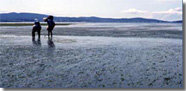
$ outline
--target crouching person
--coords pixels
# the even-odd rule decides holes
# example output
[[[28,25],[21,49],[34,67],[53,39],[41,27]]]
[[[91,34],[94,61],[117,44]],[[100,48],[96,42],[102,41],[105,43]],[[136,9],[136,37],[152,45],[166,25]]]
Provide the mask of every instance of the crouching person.
[[[40,23],[41,22],[35,21],[33,26],[32,33],[32,38],[35,39],[35,32],[39,33],[38,34],[38,39],[40,39],[41,26]]]

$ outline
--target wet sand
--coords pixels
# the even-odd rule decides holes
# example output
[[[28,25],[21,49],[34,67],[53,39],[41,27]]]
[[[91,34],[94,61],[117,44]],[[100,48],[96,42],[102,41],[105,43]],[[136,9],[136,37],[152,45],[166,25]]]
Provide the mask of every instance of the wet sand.
[[[54,35],[65,36],[94,36],[117,37],[129,37],[148,38],[165,38],[182,39],[183,37],[182,25],[180,24],[154,23],[123,23],[89,23],[87,24],[81,23],[77,24],[74,24],[66,26],[56,26],[53,32],[54,32]],[[22,36],[26,35],[31,36],[32,26],[0,26],[0,34],[3,35],[15,35]],[[46,36],[48,32],[47,33],[47,28],[46,26],[42,26],[41,35]]]
[[[1,70],[0,77],[0,87],[7,88],[183,88],[182,59],[182,39],[164,38],[152,38],[120,37],[109,37],[87,36],[64,36],[56,35],[52,40],[48,40],[47,36],[42,36],[40,41],[37,40],[33,41],[30,35],[14,35],[9,34],[5,35],[0,35],[0,62],[1,60],[0,69]]]
[[[33,41],[31,35],[32,27],[30,26],[0,26],[0,33],[0,87],[7,88],[183,88],[183,75],[182,36],[182,24],[172,24],[156,23],[152,24],[140,23],[124,23],[126,24],[118,23],[88,23],[90,24],[78,23],[80,24],[65,26],[56,26],[54,33],[54,37],[52,40],[48,40],[47,35],[46,26],[42,26],[41,36],[42,36],[39,42],[36,37]]]

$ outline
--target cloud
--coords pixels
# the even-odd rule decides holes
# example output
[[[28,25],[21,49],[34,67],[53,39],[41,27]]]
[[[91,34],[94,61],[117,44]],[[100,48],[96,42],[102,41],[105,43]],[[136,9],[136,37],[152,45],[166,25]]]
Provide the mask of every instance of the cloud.
[[[139,10],[138,10],[134,8],[132,9],[130,9],[121,11],[121,12],[126,13],[136,14],[140,14],[147,13],[147,11]]]
[[[154,2],[159,3],[170,3],[179,2],[177,1],[181,2],[181,0],[153,0]]]
[[[153,12],[151,13],[158,14],[182,14],[182,9],[178,7],[179,8],[170,9],[166,11],[159,11]]]
[[[149,11],[134,9],[136,8],[120,11],[123,13],[124,13],[125,16],[133,17],[137,17],[152,18],[164,20],[172,20],[170,21],[175,20],[181,20],[182,18],[182,8],[178,7],[179,8],[173,8],[166,11]]]
[[[166,11],[160,11],[152,12],[153,18],[158,18],[158,19],[172,21],[177,20],[181,20],[182,18],[182,8],[178,8],[180,7],[176,8],[170,9]]]

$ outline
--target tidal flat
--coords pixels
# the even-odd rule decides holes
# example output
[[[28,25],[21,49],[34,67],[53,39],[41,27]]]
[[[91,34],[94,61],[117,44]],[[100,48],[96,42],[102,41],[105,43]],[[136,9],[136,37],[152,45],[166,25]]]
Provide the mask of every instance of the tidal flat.
[[[183,54],[182,31],[182,26],[178,24],[160,24],[162,23],[154,24],[111,24],[93,23],[87,24],[83,24],[64,26],[56,26],[54,32],[54,36],[52,39],[48,39],[47,34],[46,27],[42,28],[42,36],[40,40],[32,40],[31,33],[31,26],[1,26],[0,31],[0,87],[5,88],[183,88]]]

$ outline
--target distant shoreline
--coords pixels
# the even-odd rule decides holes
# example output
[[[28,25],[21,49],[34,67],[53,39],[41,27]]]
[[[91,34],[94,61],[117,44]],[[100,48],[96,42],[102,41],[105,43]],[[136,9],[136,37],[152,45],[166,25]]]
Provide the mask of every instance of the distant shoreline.
[[[32,26],[34,23],[35,22],[0,22],[0,26]],[[72,25],[74,23],[56,23],[56,25]],[[42,22],[41,25],[46,26],[47,26],[47,23]]]
[[[0,26],[32,26],[34,23],[35,22],[0,22]],[[69,25],[73,25],[77,23],[143,23],[141,22],[56,22],[56,25],[66,26]],[[43,26],[47,26],[47,23],[45,22],[41,22],[42,27]],[[148,22],[150,23],[164,23],[162,22]],[[167,23],[177,23],[175,22],[164,22]],[[146,23],[147,23],[147,22],[143,22]]]

